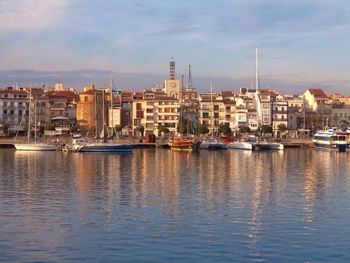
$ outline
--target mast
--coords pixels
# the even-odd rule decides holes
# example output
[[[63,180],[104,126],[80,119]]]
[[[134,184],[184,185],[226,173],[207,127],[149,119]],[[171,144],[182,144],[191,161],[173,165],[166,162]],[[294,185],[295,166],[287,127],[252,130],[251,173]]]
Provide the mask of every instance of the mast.
[[[214,136],[214,110],[213,95],[213,88],[212,79],[210,82],[210,86],[211,102],[211,112],[210,117],[211,115],[211,122],[210,120],[211,124],[212,134],[212,140]]]
[[[258,64],[258,47],[256,47],[256,70],[255,74],[256,88],[256,93],[258,93],[259,89],[259,79]]]
[[[30,83],[29,90],[29,98],[28,113],[28,128],[27,139],[28,143],[30,142],[31,126],[31,102],[32,90],[32,86]]]
[[[105,121],[105,103],[104,92],[105,92],[103,88],[102,90],[102,121],[103,125],[102,130],[102,138],[106,137],[105,136],[104,129],[105,131],[105,124],[106,126]]]
[[[114,132],[113,123],[114,125],[113,120],[113,82],[111,78],[110,82],[110,86],[111,100],[111,106],[110,110],[111,118],[111,133],[113,139]]]
[[[98,128],[97,113],[97,90],[94,90],[94,95],[95,105],[94,109],[95,113],[95,137],[98,138]]]
[[[182,133],[183,129],[183,101],[184,85],[184,74],[182,74],[181,83],[181,88],[180,105],[180,117],[179,115],[180,121],[179,119],[180,126],[179,130],[180,134]]]
[[[190,120],[191,116],[190,112],[192,105],[191,94],[192,96],[192,74],[191,65],[189,65],[189,93],[188,97],[187,114],[187,136],[189,136],[190,124],[191,124]]]
[[[258,121],[258,126],[259,128],[262,122],[262,117],[260,101],[259,94],[259,78],[258,61],[258,47],[256,47],[256,51],[255,72],[255,80],[256,88],[255,97],[255,101],[258,118],[257,123]]]
[[[35,124],[34,126],[35,130],[34,135],[35,141],[37,137],[37,100],[36,102],[33,98],[34,106],[34,120]]]

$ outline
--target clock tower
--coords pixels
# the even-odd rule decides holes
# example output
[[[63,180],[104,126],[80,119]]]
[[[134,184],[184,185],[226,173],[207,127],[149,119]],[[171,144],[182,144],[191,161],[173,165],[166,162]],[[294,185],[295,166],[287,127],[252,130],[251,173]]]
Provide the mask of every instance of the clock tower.
[[[164,81],[164,89],[165,93],[172,97],[179,98],[180,92],[180,80],[175,79],[175,61],[172,59],[169,63],[169,78]]]

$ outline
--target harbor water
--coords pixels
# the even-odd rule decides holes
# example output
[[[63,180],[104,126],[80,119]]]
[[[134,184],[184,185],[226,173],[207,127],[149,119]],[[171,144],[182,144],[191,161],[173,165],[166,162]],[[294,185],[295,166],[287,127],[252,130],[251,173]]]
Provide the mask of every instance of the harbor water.
[[[135,149],[132,154],[37,152],[19,152],[12,149],[0,149],[0,261],[13,262],[233,262],[350,262],[350,154],[306,149],[293,149],[271,152],[254,152],[234,150],[217,151],[203,151],[191,154],[161,149]]]

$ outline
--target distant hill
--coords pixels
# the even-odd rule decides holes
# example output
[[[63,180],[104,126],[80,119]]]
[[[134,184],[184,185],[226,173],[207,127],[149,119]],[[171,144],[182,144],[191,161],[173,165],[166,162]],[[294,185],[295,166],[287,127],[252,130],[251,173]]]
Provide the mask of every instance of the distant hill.
[[[162,85],[163,81],[168,76],[164,75],[147,73],[121,73],[105,70],[88,69],[86,70],[60,71],[13,70],[0,70],[0,87],[14,86],[17,82],[21,86],[27,86],[31,83],[36,86],[40,86],[44,83],[46,88],[52,86],[55,82],[60,81],[64,83],[65,87],[72,87],[79,91],[82,90],[83,86],[89,84],[94,84],[99,87],[108,86],[111,77],[116,84],[118,88],[132,90],[141,90],[150,88],[156,85]],[[315,83],[299,81],[290,81],[262,78],[260,81],[262,87],[270,87],[278,90],[282,93],[291,93],[295,94],[304,92],[307,87],[318,87],[323,88],[326,93],[335,92],[339,92],[345,95],[350,94],[350,89],[348,90],[343,86],[334,86],[330,84],[326,85],[321,83]],[[227,77],[219,77],[213,78],[213,86],[215,91],[226,90],[231,90],[238,91],[240,87],[250,87],[254,77],[250,78],[243,78],[235,79]],[[197,88],[200,92],[205,92],[209,90],[209,83],[210,77],[200,76],[193,76],[193,87]],[[187,82],[187,78],[185,78],[185,85]]]

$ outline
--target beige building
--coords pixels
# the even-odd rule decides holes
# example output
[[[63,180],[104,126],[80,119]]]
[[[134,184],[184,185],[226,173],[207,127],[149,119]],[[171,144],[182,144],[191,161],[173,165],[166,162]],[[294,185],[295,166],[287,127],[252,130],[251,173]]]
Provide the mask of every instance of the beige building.
[[[161,125],[169,130],[170,134],[173,135],[177,134],[178,127],[179,121],[180,109],[180,105],[179,100],[174,97],[167,94],[161,91],[146,90],[142,92],[135,92],[133,97],[132,124],[133,124],[132,129],[134,134],[138,136],[138,128],[142,126],[144,130],[144,134],[150,134],[161,135],[159,129]]]
[[[342,108],[333,108],[331,112],[331,117],[330,126],[335,127],[341,128],[345,128],[350,127],[350,107],[346,107]]]
[[[310,111],[315,112],[319,109],[319,107],[326,105],[329,98],[324,92],[322,89],[308,89],[304,92],[303,96],[305,104],[305,108]]]

